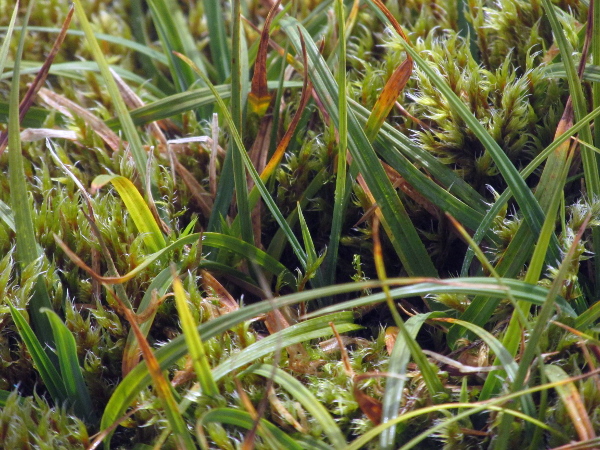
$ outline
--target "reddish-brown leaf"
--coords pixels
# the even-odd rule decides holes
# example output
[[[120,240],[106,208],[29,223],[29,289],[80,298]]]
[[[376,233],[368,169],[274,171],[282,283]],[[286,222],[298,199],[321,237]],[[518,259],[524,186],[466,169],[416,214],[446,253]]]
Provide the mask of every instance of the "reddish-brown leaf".
[[[379,96],[370,114],[365,128],[365,132],[369,140],[373,140],[378,132],[408,81],[412,73],[413,67],[413,60],[407,57],[396,69],[388,80],[385,86]]]
[[[358,382],[361,377],[355,377],[354,382],[353,395],[359,406],[361,410],[371,421],[374,425],[378,425],[381,423],[382,411],[382,405],[380,401],[368,395],[363,392],[358,387]]]
[[[270,25],[282,0],[278,0],[270,10],[265,21],[261,35],[260,42],[254,69],[254,74],[252,80],[251,91],[248,98],[252,111],[261,116],[265,114],[271,101],[271,96],[268,89],[267,82],[267,69],[266,65],[269,42],[269,31]]]
[[[71,6],[59,33],[44,63],[37,74],[33,82],[30,86],[19,106],[19,120],[22,121],[33,103],[34,98],[46,80],[48,73],[59,49],[63,42],[68,30],[74,10],[74,6]],[[0,136],[0,156],[4,151],[8,141],[8,134],[6,130]]]
[[[305,108],[311,96],[312,88],[309,81],[308,70],[307,55],[302,33],[300,35],[303,53],[304,69],[304,73],[303,90],[298,108],[290,124],[283,137],[265,168],[261,174],[261,180],[264,182],[272,175],[279,164],[292,138]]]

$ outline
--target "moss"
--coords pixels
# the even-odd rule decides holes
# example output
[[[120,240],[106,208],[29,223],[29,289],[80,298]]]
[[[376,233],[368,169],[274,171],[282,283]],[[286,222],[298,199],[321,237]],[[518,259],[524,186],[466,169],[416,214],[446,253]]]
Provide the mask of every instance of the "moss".
[[[0,411],[0,438],[5,448],[34,449],[54,449],[58,448],[71,449],[86,449],[91,443],[85,425],[78,419],[58,408],[52,408],[40,397],[20,397],[15,391],[8,398],[5,405]]]
[[[50,399],[8,311],[9,300],[29,320],[28,305],[37,279],[42,275],[53,305],[75,338],[78,359],[98,417],[121,380],[123,353],[130,326],[101,285],[69,259],[55,241],[54,234],[100,274],[107,275],[109,265],[87,216],[85,197],[54,162],[43,142],[22,144],[36,241],[44,252],[38,260],[22,268],[15,260],[15,233],[10,223],[7,153],[0,160],[0,274],[0,390],[15,390],[0,412],[0,439],[7,448],[77,448],[89,446],[88,432],[95,432],[98,424],[84,424],[62,409],[47,405]],[[402,0],[389,5],[423,57],[432,64],[519,170],[551,142],[568,93],[565,81],[546,77],[545,65],[558,62],[549,26],[538,0],[465,1],[467,19],[473,26],[473,35],[467,37],[453,1]],[[417,68],[387,121],[444,164],[491,202],[507,187],[493,161],[474,134],[421,70]],[[337,129],[318,101],[311,102],[281,164],[266,185],[283,216],[289,219],[318,173],[324,180],[302,208],[318,254],[326,254],[332,221],[338,146]],[[293,16],[304,19],[315,40],[323,39],[322,53],[334,72],[347,70],[349,98],[371,110],[387,81],[407,55],[368,6],[360,5],[348,41],[347,68],[336,67],[337,31],[333,13],[325,1],[294,3]],[[245,273],[244,279],[218,273],[219,280],[239,304],[254,304],[261,289],[277,297],[279,287],[245,258],[231,251],[202,248],[202,241],[171,251],[119,288],[136,309],[155,278],[171,261],[179,266],[193,319],[203,325],[222,315],[217,293],[203,284],[198,264],[211,260]],[[346,372],[337,352],[324,352],[314,340],[302,344],[307,358],[294,366],[286,352],[256,358],[256,362],[277,363],[298,378],[329,411],[349,440],[374,428],[354,397],[352,377]],[[52,111],[44,125],[75,131],[76,142],[56,140],[57,154],[86,188],[98,174],[115,173],[131,179],[141,191],[146,191],[126,146],[113,151],[81,116],[67,117]],[[152,194],[162,220],[171,228],[170,242],[190,232],[207,231],[209,220],[198,207],[180,175],[173,177],[171,163],[158,138],[140,127],[143,144],[152,155]],[[354,182],[344,217],[336,271],[335,282],[377,280],[374,261],[371,222],[363,215],[376,213],[363,187]],[[96,225],[120,275],[138,267],[150,255],[119,194],[108,186],[90,194]],[[179,398],[189,399],[191,406],[183,417],[191,430],[206,411],[216,407],[245,408],[236,379],[255,406],[266,397],[264,377],[233,373],[219,381],[220,398],[210,399],[200,393],[189,357],[181,358],[165,370]],[[397,442],[404,442],[439,423],[448,425],[422,442],[422,448],[475,448],[490,444],[498,425],[497,416],[473,418],[472,425],[447,422],[452,417],[438,412],[416,418],[397,428]],[[435,217],[402,191],[399,195],[441,277],[457,274],[466,248],[447,218]],[[386,372],[389,360],[383,327],[392,322],[388,309],[380,307],[356,320],[364,326],[347,350],[355,373]],[[111,444],[117,449],[156,443],[169,421],[153,388],[142,389],[135,402],[136,412],[118,428]],[[114,104],[98,72],[77,72],[68,77],[51,75],[46,87],[76,102],[102,121],[115,116]],[[82,1],[96,31],[133,40],[132,30],[149,36],[151,48],[161,49],[149,12],[143,12],[139,31],[129,19],[130,2]],[[168,69],[159,63],[151,76],[138,55],[121,45],[103,42],[102,48],[110,63],[148,79],[147,84],[133,87],[145,102],[171,93]],[[216,367],[263,338],[267,330],[257,319],[233,324],[230,330],[203,342],[210,367]],[[580,314],[590,307],[594,286],[581,275],[591,271],[592,237],[579,242],[561,293]],[[581,185],[574,181],[566,186],[564,204],[572,206],[557,227],[562,252],[567,252],[589,211],[597,227],[599,202],[580,200]],[[540,351],[559,352],[551,362],[562,365],[569,374],[580,374],[587,363],[573,335],[553,326],[541,340]],[[491,261],[500,260],[523,222],[523,213],[511,204],[501,212],[492,225],[498,241],[482,245]],[[180,320],[171,296],[158,307],[147,337],[156,349],[181,336]],[[214,72],[203,2],[193,1],[181,5],[192,37],[211,76]],[[173,147],[177,159],[200,185],[208,189],[210,147],[195,143]],[[165,137],[212,136],[211,125],[200,111],[189,111],[161,123]],[[410,363],[400,413],[430,405],[430,396],[419,368]],[[321,439],[324,429],[292,395],[279,388],[276,395],[289,414],[305,428],[306,439]],[[272,152],[299,106],[300,89],[287,89],[273,109],[279,119],[268,149]],[[559,1],[560,17],[568,38],[577,50],[587,7],[580,2]],[[30,25],[57,27],[66,13],[67,3],[49,0],[35,8]],[[424,326],[416,340],[424,348],[453,357],[444,326]],[[210,444],[232,449],[240,446],[247,432],[241,428],[214,426],[208,430]],[[55,34],[36,31],[27,36],[24,61],[42,61]],[[56,62],[92,59],[83,38],[68,36]],[[443,294],[435,297],[450,317],[462,314],[472,302],[472,295]],[[461,401],[460,377],[441,363],[436,363],[436,375],[453,390],[436,400]],[[551,392],[547,423],[566,430],[572,422],[564,405]],[[594,426],[600,421],[597,387],[590,379],[579,384]],[[485,327],[500,339],[513,308],[505,299]],[[262,248],[267,250],[280,226],[263,206],[260,219]],[[383,256],[389,276],[406,273],[387,236],[383,235]],[[288,244],[277,259],[300,279],[303,289],[308,278]],[[239,238],[240,228],[233,205],[227,218],[214,220],[220,233]],[[380,402],[385,394],[385,380],[374,376],[361,382],[360,389]],[[266,406],[263,417],[296,437],[298,433],[272,404]],[[262,24],[267,10],[261,2],[243,2],[244,16],[254,24]],[[242,137],[248,148],[260,137],[259,117],[248,115]],[[469,361],[488,352],[487,345],[472,341],[475,355],[458,343],[460,357]],[[521,446],[527,437],[523,422],[515,422],[510,445]],[[422,298],[403,300],[403,317],[422,311]],[[280,60],[269,53],[269,79],[278,79]],[[0,0],[0,25],[7,25],[12,3]],[[478,400],[478,378],[467,379],[468,400]],[[232,139],[222,122],[217,144],[228,150]],[[551,264],[539,284],[549,287],[558,272]],[[378,292],[376,288],[334,297],[334,302]],[[275,26],[271,39],[283,46],[288,43]],[[469,432],[467,425],[490,432],[488,437]],[[526,181],[534,189],[540,175],[537,171]],[[317,276],[306,283],[306,290],[320,286]],[[162,447],[175,448],[175,439],[169,435]],[[223,154],[217,155],[217,172],[224,170]],[[9,84],[2,81],[0,92],[7,99]],[[267,440],[256,440],[257,448],[270,448]],[[22,91],[33,76],[22,76]],[[426,164],[417,168],[430,177]],[[230,13],[226,11],[226,27],[231,26]],[[283,293],[293,292],[295,286],[285,286]],[[596,338],[597,329],[585,330]],[[550,436],[548,443],[563,444]],[[298,224],[291,225],[300,237]]]

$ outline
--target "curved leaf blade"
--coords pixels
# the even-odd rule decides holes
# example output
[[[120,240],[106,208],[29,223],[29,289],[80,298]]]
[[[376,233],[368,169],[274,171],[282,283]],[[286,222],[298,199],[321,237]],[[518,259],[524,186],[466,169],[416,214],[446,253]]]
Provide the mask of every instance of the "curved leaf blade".
[[[138,230],[143,236],[144,241],[148,249],[153,253],[158,252],[166,246],[163,235],[155,219],[143,198],[133,183],[125,177],[116,175],[100,175],[93,180],[92,187],[96,189],[101,187],[107,183],[111,183],[119,193]]]

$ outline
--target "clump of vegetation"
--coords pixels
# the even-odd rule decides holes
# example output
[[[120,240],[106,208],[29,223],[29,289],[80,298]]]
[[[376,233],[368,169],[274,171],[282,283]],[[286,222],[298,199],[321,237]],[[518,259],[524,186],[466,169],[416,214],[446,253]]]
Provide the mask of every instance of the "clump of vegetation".
[[[600,143],[598,69],[600,62],[599,3],[535,1],[399,2],[325,0],[276,4],[154,0],[105,3],[76,0],[72,10],[63,2],[0,3],[4,39],[0,47],[0,120],[0,434],[6,448],[305,448],[576,448],[598,446],[600,391],[598,387],[600,263],[600,170],[596,153]]]

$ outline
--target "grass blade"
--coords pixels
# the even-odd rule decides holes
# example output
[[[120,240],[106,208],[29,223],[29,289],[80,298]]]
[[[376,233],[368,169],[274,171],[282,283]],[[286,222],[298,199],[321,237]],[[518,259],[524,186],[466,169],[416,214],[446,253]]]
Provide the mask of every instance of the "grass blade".
[[[58,356],[60,367],[61,377],[65,387],[69,404],[73,409],[76,415],[91,422],[94,417],[91,400],[88,390],[83,378],[77,355],[77,348],[75,340],[72,334],[66,326],[54,311],[47,309],[41,310],[48,315],[52,328],[56,345],[56,352]]]
[[[35,236],[28,192],[28,183],[25,175],[20,136],[19,111],[19,73],[26,32],[26,27],[34,2],[31,2],[25,16],[14,64],[14,75],[11,85],[10,95],[8,136],[9,152],[9,165],[8,169],[9,175],[10,199],[13,213],[16,232],[16,245],[18,262],[21,268],[32,263],[38,259],[40,255]],[[40,312],[40,308],[52,308],[51,303],[44,280],[39,276],[36,282],[34,293],[29,303],[29,307],[33,328],[37,336],[43,344],[53,346],[53,337],[48,318]]]
[[[249,430],[253,428],[255,424],[255,420],[248,412],[236,410],[231,408],[218,408],[205,413],[198,421],[198,426],[202,426],[214,423],[223,423],[232,425]],[[305,448],[287,434],[271,423],[264,419],[260,419],[258,430],[258,434],[262,436],[269,444],[272,448],[300,450]]]
[[[592,439],[596,437],[593,426],[591,422],[581,395],[574,382],[559,385],[555,388],[559,395],[572,421],[574,427],[577,431],[580,440],[584,441]],[[550,382],[554,382],[566,380],[570,378],[567,374],[561,367],[554,365],[544,365],[544,372]]]
[[[128,39],[119,36],[115,36],[102,33],[94,33],[95,38],[99,41],[103,41],[119,45],[137,52],[161,63],[167,65],[168,63],[167,57],[162,53],[150,47]],[[31,26],[27,28],[31,31],[47,33],[60,33],[61,29],[56,27]],[[78,36],[85,36],[84,32],[80,30],[67,30],[67,35]],[[0,27],[0,31],[8,30],[9,27]]]
[[[235,141],[237,150],[240,154],[245,165],[269,210],[274,217],[278,224],[284,231],[288,239],[293,250],[303,267],[306,267],[306,255],[295,235],[285,220],[269,192],[253,165],[246,151],[241,138],[230,114],[229,114],[223,101],[208,78],[196,68],[194,68],[209,87],[215,97],[230,128],[231,133]],[[182,55],[177,55],[193,66],[192,61]]]
[[[591,216],[588,214],[572,243],[570,248],[561,264],[549,290],[547,298],[539,312],[534,327],[521,358],[517,375],[511,386],[512,392],[516,392],[522,389],[534,358],[539,351],[538,347],[540,340],[544,334],[556,305],[556,300],[569,269],[576,248],[583,235]],[[498,433],[498,439],[496,444],[496,448],[503,449],[507,447],[510,436],[510,428],[513,420],[511,415],[505,415],[502,420]]]
[[[318,258],[315,246],[307,224],[301,209],[299,203],[297,206],[298,216],[301,228],[302,235],[307,256],[307,267],[313,267],[317,262]]]
[[[134,277],[159,258],[168,252],[186,245],[195,243],[201,239],[204,246],[230,250],[240,256],[245,258],[281,278],[281,281],[288,283],[292,286],[295,284],[295,279],[291,272],[278,261],[263,251],[235,237],[214,233],[198,233],[181,238],[165,247],[159,251],[147,256],[137,267],[128,273],[119,277],[100,277],[88,267],[69,249],[63,243],[61,246],[78,265],[100,281],[109,284],[117,284],[126,282]],[[199,267],[204,267],[202,261]]]
[[[84,32],[92,53],[106,84],[118,116],[136,166],[136,168],[142,180],[146,180],[146,170],[147,156],[142,146],[142,142],[130,116],[126,106],[114,79],[111,73],[107,62],[94,35],[93,31],[80,0],[74,0],[76,14]]]
[[[389,226],[388,235],[407,272],[412,275],[435,276],[437,272],[418,234],[409,218],[403,205],[393,187],[361,126],[352,112],[348,110],[349,149],[358,170],[364,178],[382,212],[384,225]],[[334,99],[338,97],[338,88],[326,64],[306,30],[294,19],[289,17],[282,20],[282,27],[299,53],[302,47],[300,35],[304,35],[309,61],[310,74],[316,90],[329,115],[335,124],[339,127],[339,109]]]
[[[210,88],[204,87],[202,88],[194,89],[181,93],[174,94],[130,111],[132,119],[136,125],[143,125],[158,120],[175,116],[184,112],[200,108],[207,105],[211,105],[215,103],[216,99]],[[214,88],[224,100],[231,97],[231,87],[228,85],[218,85]],[[301,87],[303,83],[296,81],[287,81],[282,85],[287,88]],[[115,130],[119,127],[119,122],[117,118],[107,120],[106,124]],[[269,88],[274,88],[278,87],[278,82],[271,80],[268,84]],[[2,111],[0,108],[0,115]]]
[[[192,360],[192,363],[202,389],[202,393],[213,399],[219,395],[219,390],[213,378],[211,370],[204,347],[188,305],[183,286],[180,280],[172,267],[173,287],[177,309],[187,347]]]
[[[41,343],[37,338],[32,329],[19,311],[9,302],[7,302],[9,307],[12,318],[34,362],[35,366],[51,396],[56,404],[61,404],[68,400],[68,395],[61,377],[58,371],[44,350]]]
[[[129,322],[138,342],[145,361],[144,368],[149,378],[154,384],[155,389],[164,409],[165,414],[171,428],[176,436],[176,442],[177,448],[182,450],[196,448],[192,438],[180,413],[174,395],[172,386],[165,377],[161,369],[159,362],[153,352],[148,342],[138,326],[136,318],[131,309],[127,308],[113,291],[112,296],[119,302],[125,316]],[[110,440],[106,440],[105,445],[107,448]],[[109,426],[116,420],[113,420],[105,426]],[[123,415],[120,411],[119,416]],[[122,382],[119,386],[123,386]],[[106,415],[106,408],[104,416]]]
[[[98,189],[108,183],[112,184],[118,192],[138,230],[142,234],[148,250],[154,253],[163,249],[166,245],[163,235],[157,223],[148,206],[139,192],[132,182],[123,176],[113,175],[100,175],[93,180],[92,185],[92,189]]]
[[[181,52],[187,55],[204,70],[197,51],[194,46],[184,45],[188,42],[194,42],[190,36],[185,36],[189,32],[177,3],[170,0],[148,0],[148,4],[152,15],[153,22],[156,28],[161,42],[167,56],[172,77],[175,81],[177,88],[180,92],[187,90],[196,78],[190,68],[173,55],[173,51]]]
[[[212,61],[217,71],[218,76],[217,83],[223,83],[230,76],[231,68],[231,51],[228,45],[228,40],[225,28],[225,15],[221,2],[208,0],[203,2],[204,4],[206,19],[209,35],[209,45],[212,57]]]
[[[446,98],[456,112],[478,138],[490,154],[520,207],[522,213],[534,232],[539,234],[544,218],[544,214],[529,188],[506,154],[490,135],[458,96],[454,93],[452,89],[430,64],[425,61],[412,46],[410,42],[408,42],[394,29],[399,42],[403,42],[403,48],[414,60],[419,67]],[[380,9],[385,7],[380,0],[371,0]]]
[[[500,300],[507,297],[508,290],[515,299],[528,301],[535,305],[540,306],[544,304],[549,293],[547,289],[518,280],[507,278],[496,279],[480,277],[471,277],[469,278],[458,278],[446,280],[417,278],[391,278],[383,282],[369,282],[353,283],[357,288],[364,289],[369,287],[386,285],[390,286],[401,285],[410,285],[403,287],[391,289],[390,294],[393,299],[406,298],[413,296],[420,296],[452,293],[467,295],[479,295]],[[323,308],[309,314],[305,317],[312,317],[316,315],[360,307],[385,301],[385,293],[378,293]],[[557,297],[556,303],[563,313],[573,318],[577,317],[576,312],[563,297]],[[338,289],[347,285],[337,285]]]
[[[6,63],[11,40],[16,21],[16,19],[19,9],[20,2],[17,0],[10,20],[9,25],[6,29],[6,34],[2,45],[0,49],[0,74],[4,74],[4,68]]]
[[[387,372],[390,375],[386,382],[385,392],[382,403],[382,418],[381,422],[385,423],[392,420],[398,416],[398,410],[403,398],[403,392],[406,379],[405,377],[407,365],[410,359],[410,352],[403,335],[398,334],[393,350],[390,356]],[[417,334],[425,321],[430,317],[432,313],[419,314],[408,319],[405,323],[406,330],[412,339],[416,339]],[[396,425],[392,426],[383,431],[380,438],[380,445],[383,450],[394,448],[396,429]]]
[[[27,183],[25,175],[20,136],[19,109],[19,81],[20,61],[23,50],[24,40],[26,32],[26,21],[21,30],[21,35],[13,69],[14,75],[11,85],[9,111],[9,177],[12,211],[13,209],[16,230],[17,252],[19,260],[22,265],[30,264],[39,257],[35,236],[31,211],[29,205]],[[30,7],[24,21],[29,19]]]
[[[329,322],[334,321],[340,332],[346,332],[360,328],[352,323],[352,313],[343,313],[335,315],[326,316],[318,321],[308,321],[293,326],[274,334],[251,345],[221,364],[213,370],[213,376],[216,381],[236,370],[266,354],[276,351],[281,348],[309,340],[332,335]],[[101,428],[107,428],[120,417],[128,406],[132,403],[140,391],[150,383],[152,379],[148,372],[147,364],[140,364],[119,384],[108,403],[101,422]],[[254,317],[257,310],[266,312],[282,305],[278,305],[276,300],[250,306],[217,318],[198,327],[201,337],[205,341],[218,334],[223,332],[247,319]],[[163,368],[169,367],[186,354],[187,350],[183,336],[179,336],[155,352],[157,363]]]
[[[233,20],[231,81],[231,114],[232,122],[231,126],[236,129],[239,135],[243,137],[243,126],[242,107],[243,103],[242,94],[242,52],[240,43],[241,39],[241,12],[240,0],[233,0]],[[242,239],[250,244],[254,244],[254,238],[252,222],[251,211],[248,201],[248,188],[242,154],[246,151],[244,147],[239,145],[235,139],[230,142],[230,147],[231,155],[237,207]]]
[[[335,10],[338,27],[338,107],[339,111],[338,134],[338,147],[333,212],[328,251],[324,261],[323,270],[319,271],[317,279],[321,285],[333,283],[335,279],[340,237],[350,195],[351,185],[351,177],[347,175],[348,153],[348,112],[346,70],[346,36],[343,0],[335,0]],[[304,58],[306,62],[306,50],[303,42],[302,50]]]
[[[252,373],[270,378],[288,392],[294,398],[303,405],[306,410],[312,415],[323,428],[323,432],[328,436],[330,441],[334,448],[343,449],[346,445],[346,441],[339,427],[329,413],[310,391],[299,381],[291,375],[281,369],[265,364],[257,366],[253,366],[244,373]]]

